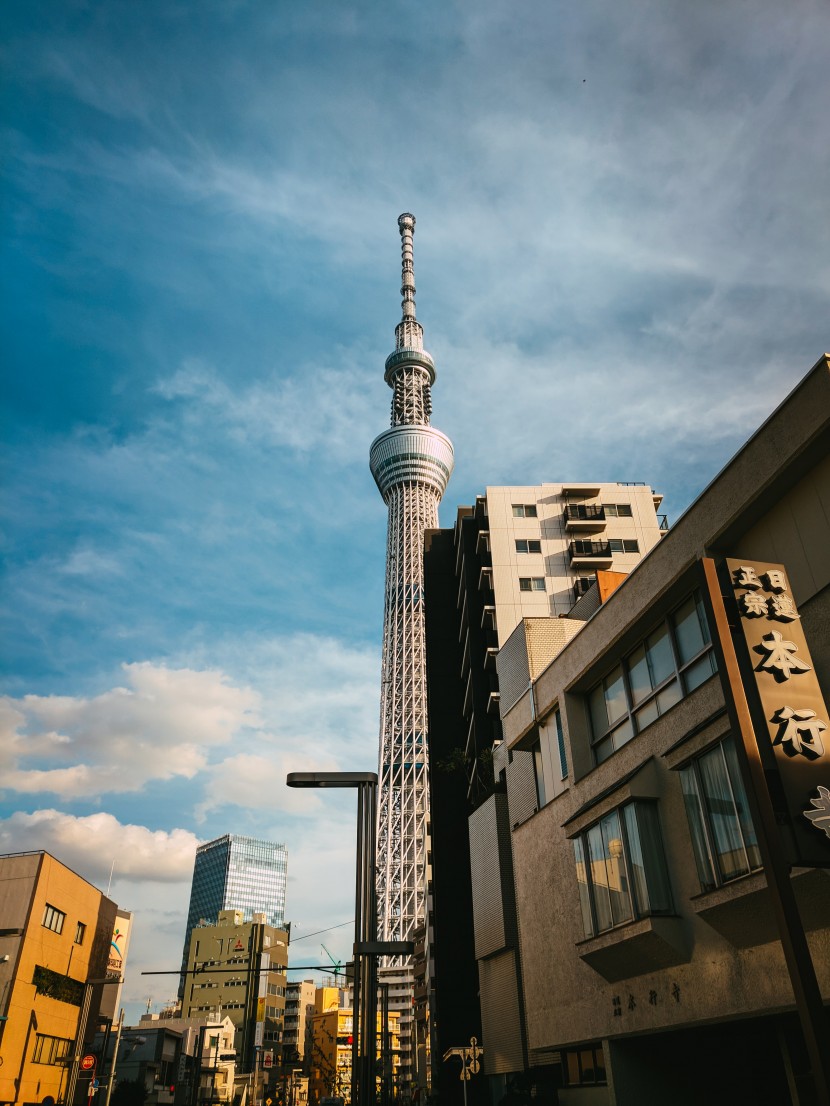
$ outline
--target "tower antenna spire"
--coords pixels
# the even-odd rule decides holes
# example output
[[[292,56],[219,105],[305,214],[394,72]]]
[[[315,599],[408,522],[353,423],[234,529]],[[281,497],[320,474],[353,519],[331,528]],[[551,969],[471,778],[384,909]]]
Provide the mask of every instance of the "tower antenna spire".
[[[413,258],[413,240],[416,220],[413,214],[403,212],[397,220],[401,237],[402,271],[401,293],[402,297],[402,320],[396,328],[396,349],[423,349],[423,327],[416,321],[415,284]]]

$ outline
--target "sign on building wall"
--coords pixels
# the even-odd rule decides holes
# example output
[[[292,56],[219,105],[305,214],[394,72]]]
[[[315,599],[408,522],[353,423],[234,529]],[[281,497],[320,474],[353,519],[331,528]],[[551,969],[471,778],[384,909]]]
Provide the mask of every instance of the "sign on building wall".
[[[830,867],[830,733],[827,710],[784,566],[738,559],[725,560],[737,608],[740,632],[745,648],[738,653],[764,768],[774,769],[782,787],[771,789],[774,806],[790,815],[784,835],[789,860],[794,865]]]

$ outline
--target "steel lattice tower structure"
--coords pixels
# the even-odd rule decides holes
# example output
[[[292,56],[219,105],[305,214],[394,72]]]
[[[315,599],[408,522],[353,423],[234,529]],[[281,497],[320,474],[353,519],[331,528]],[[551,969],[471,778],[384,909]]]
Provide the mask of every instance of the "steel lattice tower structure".
[[[380,940],[408,940],[426,913],[427,826],[429,813],[427,742],[427,702],[423,576],[423,531],[438,526],[438,507],[453,468],[453,447],[448,437],[430,425],[431,388],[436,376],[433,360],[423,347],[423,327],[416,321],[413,257],[414,216],[406,212],[397,219],[402,243],[402,318],[395,331],[395,350],[385,361],[385,380],[393,391],[390,428],[375,439],[370,449],[370,468],[382,496],[389,508],[382,663],[377,848],[377,889]]]

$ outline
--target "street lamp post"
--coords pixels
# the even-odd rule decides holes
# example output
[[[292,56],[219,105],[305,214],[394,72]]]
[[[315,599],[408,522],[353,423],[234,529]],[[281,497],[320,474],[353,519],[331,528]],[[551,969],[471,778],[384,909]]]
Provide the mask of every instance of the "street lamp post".
[[[287,786],[311,788],[357,788],[357,818],[354,999],[352,1057],[352,1106],[373,1106],[375,1095],[377,988],[377,956],[364,951],[364,946],[377,943],[377,920],[375,870],[376,838],[377,774],[366,772],[294,772],[287,775]]]

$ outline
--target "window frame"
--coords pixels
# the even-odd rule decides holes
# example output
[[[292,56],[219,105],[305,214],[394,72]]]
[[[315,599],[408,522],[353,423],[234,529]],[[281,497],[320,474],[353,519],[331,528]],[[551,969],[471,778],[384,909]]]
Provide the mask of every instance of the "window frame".
[[[512,516],[516,518],[538,518],[538,510],[536,504],[511,504],[512,508]]]
[[[78,946],[82,946],[84,942],[87,928],[86,924],[80,921],[76,922],[76,931],[74,940],[74,944]]]
[[[519,590],[524,593],[528,593],[539,592],[546,593],[546,577],[519,577]],[[529,586],[524,586],[526,584]]]
[[[35,1064],[56,1066],[69,1057],[74,1040],[47,1034],[36,1033],[35,1040],[33,1045],[31,1062]]]
[[[702,893],[712,891],[764,868],[744,781],[741,775],[734,739],[731,733],[696,753],[677,768],[679,775],[697,873]],[[721,860],[723,853],[718,844],[718,835],[712,821],[711,806],[714,798],[706,793],[705,779],[701,769],[701,762],[713,754],[718,749],[732,804],[733,833],[737,829],[746,866],[730,875],[725,875]],[[689,807],[696,800],[697,827],[692,821]],[[746,833],[748,827],[755,836],[755,841],[748,841]],[[694,787],[687,789],[686,782],[691,782]],[[726,754],[729,747],[732,753],[731,758]],[[754,852],[756,860],[751,860]]]
[[[591,939],[646,917],[675,915],[674,898],[665,850],[657,800],[637,798],[629,800],[610,810],[575,836],[572,841],[580,909],[585,939]],[[600,925],[593,865],[605,864],[605,856],[592,858],[591,841],[598,831],[603,840],[606,827],[614,817],[617,821],[621,846],[620,885],[628,899],[628,915],[613,921],[614,905],[609,895],[608,911],[612,924]],[[642,880],[645,886],[645,902],[641,901],[642,892],[638,887],[640,881],[633,873],[633,858],[639,855],[642,860]],[[636,850],[632,845],[630,822],[633,818],[637,832]],[[651,847],[644,843],[644,827],[651,832]],[[654,905],[662,896],[666,905]],[[583,881],[579,879],[580,865],[584,876]],[[640,813],[647,820],[641,823]]]
[[[639,541],[636,539],[612,537],[608,539],[608,543],[611,553],[624,554],[637,554],[640,552],[639,545]]]
[[[563,1081],[565,1087],[590,1086],[608,1086],[607,1071],[602,1043],[586,1044],[579,1048],[561,1049]],[[601,1058],[602,1064],[601,1069],[603,1078],[585,1079],[585,1069],[583,1065],[583,1054],[592,1053],[593,1065],[592,1072],[597,1073],[597,1057]],[[571,1078],[571,1059],[575,1060],[578,1076],[576,1080]]]
[[[515,538],[515,549],[516,553],[521,555],[530,554],[541,554],[541,539]],[[527,547],[523,549],[521,547],[522,544]]]
[[[66,913],[60,910],[47,902],[44,906],[44,911],[41,926],[61,936],[66,918]]]
[[[663,618],[652,626],[604,675],[586,690],[585,699],[591,736],[590,742],[595,765],[602,763],[717,672],[717,667],[711,634],[699,589],[694,589]],[[631,683],[631,659],[642,648],[650,672],[648,642],[656,636],[664,626],[667,631],[674,671],[652,687],[648,693],[635,701]],[[686,659],[682,659],[677,633],[677,615],[690,600],[693,602],[703,643],[703,647]],[[608,701],[604,692],[618,680],[622,682],[624,709],[609,722],[601,733],[596,733],[596,713],[592,706],[595,694],[601,690],[603,704],[608,718]],[[710,673],[692,686],[688,685],[687,676],[708,654],[710,661]],[[665,705],[661,704],[660,697],[675,684],[680,696]],[[647,714],[646,708],[653,704],[657,707],[657,713],[643,721]],[[620,735],[615,743],[614,734]]]

